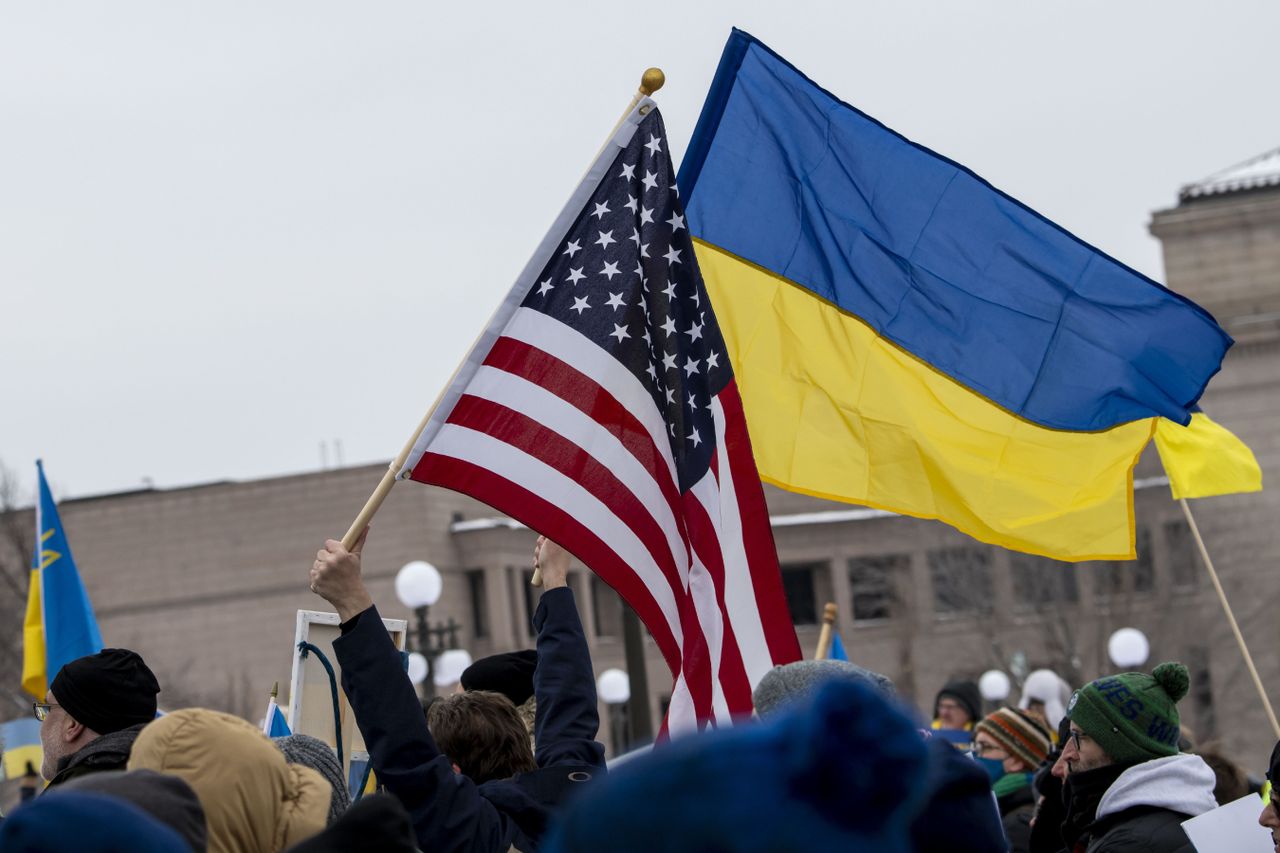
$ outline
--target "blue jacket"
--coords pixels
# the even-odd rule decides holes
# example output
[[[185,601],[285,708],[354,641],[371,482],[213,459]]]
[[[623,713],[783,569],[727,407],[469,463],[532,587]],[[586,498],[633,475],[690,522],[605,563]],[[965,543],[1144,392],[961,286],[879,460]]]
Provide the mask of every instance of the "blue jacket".
[[[536,851],[552,811],[587,780],[604,772],[604,749],[595,739],[599,724],[593,671],[582,626],[569,587],[545,591],[534,614],[538,659],[534,680],[537,708],[535,721],[536,771],[479,785],[452,770],[451,760],[440,752],[428,729],[422,707],[375,607],[370,608],[342,625],[342,636],[334,642],[345,691],[370,754],[370,761],[380,783],[400,800],[411,815],[419,847],[436,853],[505,853],[512,845],[523,851]]]

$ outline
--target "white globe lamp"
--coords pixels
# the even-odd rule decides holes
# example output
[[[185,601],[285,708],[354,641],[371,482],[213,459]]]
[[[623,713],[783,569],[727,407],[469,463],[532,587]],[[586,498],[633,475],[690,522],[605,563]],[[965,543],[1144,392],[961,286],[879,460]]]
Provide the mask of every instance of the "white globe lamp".
[[[979,690],[984,699],[993,703],[1002,702],[1008,698],[1011,688],[1010,678],[1001,670],[990,670],[982,674],[979,680]]]
[[[428,672],[428,662],[424,655],[417,652],[411,652],[408,656],[407,673],[410,680],[415,686],[420,684],[426,679]]]
[[[463,671],[472,664],[472,656],[464,649],[450,649],[441,653],[436,662],[435,671],[433,675],[433,682],[438,687],[444,687],[459,682]]]
[[[608,705],[619,705],[629,701],[631,694],[629,675],[624,671],[616,668],[610,668],[601,673],[597,681],[597,689],[599,697]]]
[[[397,572],[394,584],[397,597],[403,605],[412,610],[422,607],[428,607],[436,603],[441,595],[443,582],[440,572],[432,565],[424,561],[414,561],[406,564]]]
[[[1108,654],[1112,662],[1118,667],[1125,670],[1134,669],[1146,663],[1150,654],[1150,647],[1149,642],[1145,634],[1136,628],[1126,627],[1114,632],[1108,640]]]

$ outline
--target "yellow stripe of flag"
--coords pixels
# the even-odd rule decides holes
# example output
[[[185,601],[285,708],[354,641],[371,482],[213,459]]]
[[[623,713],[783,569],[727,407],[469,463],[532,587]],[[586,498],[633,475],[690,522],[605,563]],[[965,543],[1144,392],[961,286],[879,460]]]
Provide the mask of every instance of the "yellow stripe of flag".
[[[46,656],[43,625],[43,617],[40,594],[40,581],[39,570],[31,570],[29,578],[28,599],[23,628],[23,659],[22,688],[42,702],[47,691]]]
[[[781,277],[708,244],[696,242],[697,258],[727,346],[743,401],[758,469],[763,479],[788,489],[835,500],[869,505],[912,516],[939,519],[984,542],[1067,561],[1134,558],[1132,469],[1156,426],[1149,418],[1093,433],[1051,430],[1018,418],[883,339],[861,321]]]
[[[1262,487],[1262,472],[1252,451],[1239,438],[1201,412],[1193,413],[1191,423],[1185,427],[1163,418],[1159,419],[1155,437],[1155,442],[1170,482],[1174,499],[1205,497],[1228,494],[1260,491]]]

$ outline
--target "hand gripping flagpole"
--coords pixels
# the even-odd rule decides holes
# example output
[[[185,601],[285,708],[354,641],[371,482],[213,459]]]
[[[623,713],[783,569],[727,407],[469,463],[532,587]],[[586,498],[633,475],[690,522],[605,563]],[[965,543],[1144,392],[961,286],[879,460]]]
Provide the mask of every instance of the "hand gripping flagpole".
[[[1198,548],[1235,638],[1243,655],[1247,668],[1262,701],[1275,736],[1280,740],[1280,723],[1269,699],[1228,601],[1218,575],[1210,558],[1186,497],[1179,500]]]
[[[465,357],[454,370],[427,412],[398,455],[390,464],[387,471],[342,539],[344,549],[350,550],[378,510],[395,484],[399,472],[407,461],[419,437],[426,427],[448,390],[453,384],[465,363]],[[665,84],[665,74],[659,68],[649,68],[643,73],[640,86],[592,162],[596,160],[641,99],[654,93]],[[533,585],[540,585],[540,575],[535,566]],[[489,327],[487,322],[480,333]],[[475,347],[474,342],[467,352]]]

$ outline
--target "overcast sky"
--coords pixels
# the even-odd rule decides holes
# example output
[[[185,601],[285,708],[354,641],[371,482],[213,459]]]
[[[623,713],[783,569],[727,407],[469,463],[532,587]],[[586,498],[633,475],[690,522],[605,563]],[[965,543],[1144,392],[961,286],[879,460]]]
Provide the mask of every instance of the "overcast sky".
[[[751,31],[828,89],[906,135],[957,160],[1084,238],[1156,279],[1163,275],[1158,244],[1145,230],[1151,211],[1173,205],[1179,186],[1280,144],[1275,41],[1280,9],[1275,0],[1195,2],[732,2],[636,3],[164,2],[6,3],[0,14],[0,457],[31,488],[37,455],[63,498],[136,488],[148,477],[161,487],[319,469],[321,441],[341,440],[346,464],[386,460],[396,453],[526,260],[629,99],[645,66],[662,66],[669,82],[658,97],[676,156],[682,154],[731,25]]]

